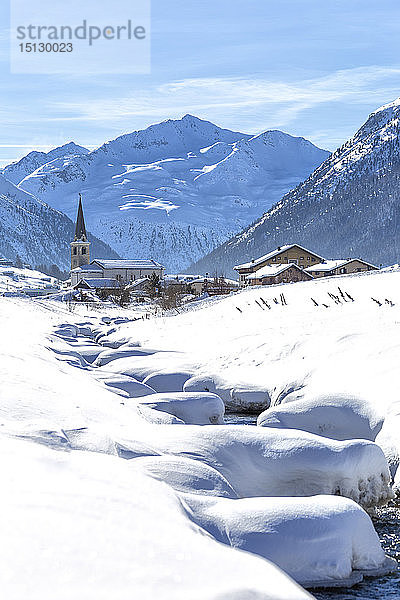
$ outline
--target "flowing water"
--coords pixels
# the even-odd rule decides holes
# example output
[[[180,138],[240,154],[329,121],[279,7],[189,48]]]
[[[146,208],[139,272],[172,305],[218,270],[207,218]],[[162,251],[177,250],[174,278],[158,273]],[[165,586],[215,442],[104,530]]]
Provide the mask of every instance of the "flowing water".
[[[370,578],[366,578],[359,584],[351,588],[336,588],[320,590],[310,590],[317,600],[400,600],[400,570],[393,574],[384,577]],[[374,525],[386,554],[395,559],[400,563],[400,499],[399,499],[382,508],[376,510],[376,515],[373,519]],[[255,425],[257,417],[252,415],[239,414],[235,415],[226,413],[225,418],[226,424]]]

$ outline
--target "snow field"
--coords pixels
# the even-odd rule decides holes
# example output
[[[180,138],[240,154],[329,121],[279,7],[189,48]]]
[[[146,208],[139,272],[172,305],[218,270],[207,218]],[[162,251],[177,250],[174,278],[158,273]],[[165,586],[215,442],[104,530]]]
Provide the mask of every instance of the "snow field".
[[[400,268],[394,267],[384,271],[333,277],[301,283],[259,287],[242,291],[221,300],[208,299],[177,316],[122,326],[108,336],[111,341],[131,339],[142,345],[170,351],[172,338],[176,352],[170,365],[179,372],[185,364],[195,365],[196,379],[185,382],[184,390],[209,390],[220,395],[230,411],[229,399],[241,382],[245,382],[247,390],[255,389],[269,394],[271,410],[283,409],[283,413],[268,413],[279,421],[279,427],[290,426],[329,436],[341,438],[362,436],[374,440],[382,426],[382,432],[378,438],[387,450],[393,476],[399,464],[400,438],[394,422],[399,411],[397,407],[400,378],[398,363],[400,352],[400,284]],[[282,405],[295,401],[303,402],[293,406],[293,416]],[[279,300],[282,292],[288,305],[282,306]],[[338,305],[328,294],[334,294],[341,299]],[[260,300],[268,302],[269,310]],[[346,300],[339,294],[344,291]]]
[[[13,458],[18,457],[17,443],[21,448],[21,462],[8,460],[13,477],[6,491],[16,494],[6,507],[13,514],[7,534],[18,531],[26,552],[22,558],[13,555],[9,590],[24,584],[21,564],[40,562],[34,581],[40,598],[51,597],[40,566],[45,546],[56,556],[60,538],[64,540],[59,562],[51,567],[50,585],[64,577],[64,590],[73,595],[75,581],[100,598],[110,596],[110,581],[118,574],[117,593],[152,599],[155,588],[160,598],[309,598],[266,558],[304,585],[345,585],[392,568],[384,556],[368,516],[358,504],[370,510],[392,497],[388,464],[381,448],[367,437],[386,436],[387,446],[393,444],[394,472],[398,445],[388,417],[390,407],[396,415],[392,380],[384,381],[396,361],[391,354],[396,348],[395,309],[377,314],[382,336],[374,330],[375,307],[363,302],[357,313],[352,305],[334,308],[317,323],[299,319],[311,312],[303,303],[309,294],[306,285],[286,286],[287,309],[276,305],[273,319],[260,317],[261,309],[253,301],[258,290],[247,291],[216,302],[205,302],[202,308],[177,316],[147,322],[101,322],[93,315],[84,323],[51,307],[4,299],[0,316],[4,337],[0,344],[5,385],[0,404],[0,442]],[[264,393],[260,403],[265,409],[271,397],[275,417],[293,419],[276,426],[191,425],[191,419],[210,418],[209,409],[193,399],[212,399],[223,412],[220,390],[225,390],[227,402],[234,397],[234,391]],[[147,377],[162,374],[193,375],[173,391],[134,396]],[[121,348],[158,349],[152,354],[115,356]],[[364,369],[346,369],[346,362],[357,349]],[[105,349],[114,347],[111,360],[101,367],[93,364]],[[348,278],[366,291],[373,277]],[[325,426],[326,437],[300,429]],[[100,557],[91,576],[86,556]],[[24,484],[31,490],[29,475],[36,481],[34,495],[19,489]],[[328,282],[317,282],[315,289],[322,295]],[[249,312],[243,324],[237,305]],[[290,290],[296,295],[295,309],[290,309]],[[41,506],[50,514],[46,529]],[[319,403],[329,411],[322,415],[317,410]],[[373,358],[376,382],[371,386]],[[356,433],[365,439],[346,439]],[[70,526],[69,517],[76,518],[75,528]],[[384,295],[385,279],[378,289]],[[372,336],[374,346],[364,343]]]
[[[44,446],[1,436],[0,449],[3,458],[0,469],[3,484],[1,520],[2,538],[0,557],[2,565],[2,592],[9,600],[54,598],[55,589],[60,600],[66,600],[72,597],[105,600],[111,598],[153,600],[155,596],[167,600],[219,600],[231,598],[266,600],[305,600],[311,597],[273,564],[256,556],[238,551],[217,542],[189,518],[180,498],[170,487],[131,467],[131,462],[91,452],[57,452]]]
[[[274,428],[266,434],[246,427],[239,437],[239,427],[226,427],[211,436],[203,429],[201,438],[209,438],[215,455],[206,447],[196,432],[189,432],[187,428],[178,432],[158,434],[150,446],[157,453],[177,454],[189,452],[220,471],[242,497],[258,495],[263,496],[286,496],[309,495],[321,493],[340,494],[351,498],[367,508],[386,503],[393,496],[389,486],[390,476],[384,455],[378,446],[363,441],[342,443],[317,437],[296,430],[278,431]],[[155,424],[160,423],[160,416],[146,409],[156,409],[172,415],[184,423],[202,424],[223,422],[223,406],[217,395],[207,392],[187,392],[190,387],[210,388],[218,389],[215,380],[198,377],[185,381],[186,392],[148,395],[142,400],[138,400],[140,413],[148,421]],[[98,370],[109,367],[126,375],[143,377],[149,361],[159,360],[165,365],[170,361],[183,360],[180,353],[161,352],[150,355],[117,358]],[[124,456],[136,456],[148,452],[137,449],[140,440],[137,436],[132,449],[128,441],[118,440]],[[175,390],[181,389],[181,380],[189,374],[176,372],[176,379],[172,368],[166,380],[175,384]],[[229,446],[229,453],[235,455],[236,468],[227,452],[222,458],[223,445]],[[157,381],[158,374],[145,377],[144,381]],[[177,422],[167,418],[161,423],[170,424]],[[254,458],[248,448],[253,449],[258,447]],[[205,401],[209,404],[210,398],[213,404],[211,412]],[[117,357],[120,350],[111,350],[110,357],[114,352]],[[261,453],[264,460],[258,468]],[[215,401],[219,407],[219,413],[215,409]]]

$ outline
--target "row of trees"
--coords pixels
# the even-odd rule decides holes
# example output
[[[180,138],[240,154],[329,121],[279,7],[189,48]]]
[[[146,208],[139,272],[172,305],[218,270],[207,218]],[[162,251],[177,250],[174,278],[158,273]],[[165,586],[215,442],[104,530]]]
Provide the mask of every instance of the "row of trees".
[[[69,276],[69,271],[63,271],[55,264],[47,264],[41,263],[35,265],[34,269],[49,276],[53,277],[57,279],[65,281]],[[22,269],[25,263],[24,263],[20,255],[17,253],[14,263],[14,267]]]
[[[54,264],[50,265],[42,264],[38,264],[35,266],[35,270],[39,271],[54,278],[65,281],[69,277],[69,273],[66,271],[61,271],[58,266]]]
[[[143,296],[149,297],[164,310],[178,307],[182,304],[182,300],[184,296],[192,292],[190,285],[180,284],[165,285],[157,275],[153,274],[145,284],[143,288]],[[119,306],[124,307],[128,306],[131,300],[131,292],[122,284],[120,288],[112,289],[97,289],[96,294],[102,300],[109,300]],[[80,300],[85,302],[85,292],[82,290]]]

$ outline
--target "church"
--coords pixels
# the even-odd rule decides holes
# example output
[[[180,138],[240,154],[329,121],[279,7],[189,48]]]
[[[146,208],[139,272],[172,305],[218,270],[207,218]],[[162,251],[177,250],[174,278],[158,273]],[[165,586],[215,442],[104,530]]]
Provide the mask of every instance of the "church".
[[[84,219],[81,194],[80,195],[76,222],[74,239],[71,243],[71,284],[74,288],[79,284],[89,282],[87,287],[96,288],[112,288],[125,286],[139,280],[149,278],[153,275],[157,275],[161,279],[163,278],[165,269],[163,266],[154,260],[136,259],[120,259],[112,260],[97,258],[90,260],[90,243],[87,238],[85,223]]]

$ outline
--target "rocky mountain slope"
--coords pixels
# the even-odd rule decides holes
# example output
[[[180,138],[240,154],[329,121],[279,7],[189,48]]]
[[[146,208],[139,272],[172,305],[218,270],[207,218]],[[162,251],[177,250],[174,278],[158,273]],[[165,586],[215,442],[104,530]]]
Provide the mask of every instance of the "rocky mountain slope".
[[[302,138],[296,138],[278,131],[268,131],[256,137],[224,129],[187,114],[183,119],[165,121],[142,130],[120,136],[89,153],[78,156],[62,156],[42,165],[21,180],[19,186],[71,217],[75,217],[77,192],[82,192],[87,226],[124,257],[155,258],[173,271],[182,269],[209,252],[250,223],[307,176],[327,157],[328,153]]]
[[[264,254],[279,245],[297,242],[329,258],[359,256],[378,265],[398,263],[400,256],[400,99],[377,109],[351,139],[336,151],[304,182],[287,194],[258,220],[190,268],[201,272],[222,271],[230,274],[233,265]]]
[[[55,264],[61,269],[68,269],[70,265],[70,243],[74,234],[74,224],[69,218],[60,212],[53,209],[30,194],[20,189],[0,174],[0,256],[16,260],[17,253],[23,261],[32,265],[41,264],[50,265]],[[88,235],[92,244],[90,249],[93,256],[108,258],[115,258],[119,256],[111,248],[93,236]]]

